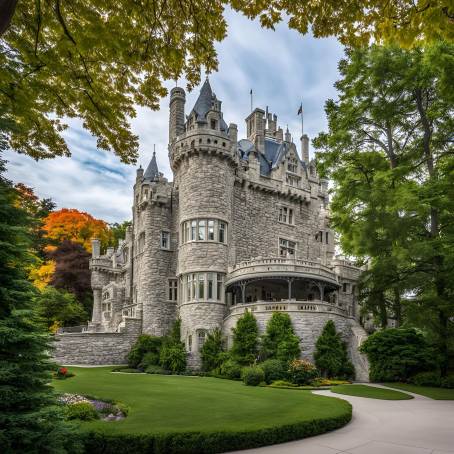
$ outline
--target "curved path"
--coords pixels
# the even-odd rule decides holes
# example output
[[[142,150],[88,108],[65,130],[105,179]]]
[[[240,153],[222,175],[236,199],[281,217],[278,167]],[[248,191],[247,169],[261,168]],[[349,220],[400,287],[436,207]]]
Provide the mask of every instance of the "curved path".
[[[335,394],[328,391],[317,391],[316,394],[338,397],[350,402],[353,407],[353,417],[351,422],[343,428],[326,434],[292,442],[262,448],[240,451],[243,454],[363,454],[454,454],[454,401],[438,401],[414,394],[414,399],[408,400],[382,400]]]

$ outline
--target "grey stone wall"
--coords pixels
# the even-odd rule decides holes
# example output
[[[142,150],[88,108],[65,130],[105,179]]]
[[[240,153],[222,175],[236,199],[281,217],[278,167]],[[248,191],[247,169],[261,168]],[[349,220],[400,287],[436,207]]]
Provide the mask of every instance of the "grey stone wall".
[[[94,332],[86,333],[72,333],[56,334],[54,340],[54,344],[53,358],[58,364],[65,365],[100,365],[123,364],[127,362],[127,355],[141,332],[141,320],[133,319],[126,319],[126,331],[119,333],[98,333]]]

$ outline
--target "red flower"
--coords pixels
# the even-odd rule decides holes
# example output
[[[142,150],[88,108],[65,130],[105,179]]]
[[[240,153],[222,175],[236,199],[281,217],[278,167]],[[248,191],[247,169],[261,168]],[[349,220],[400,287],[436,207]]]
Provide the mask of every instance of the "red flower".
[[[66,375],[68,371],[67,368],[63,367],[61,367],[58,372],[59,372],[60,375]]]

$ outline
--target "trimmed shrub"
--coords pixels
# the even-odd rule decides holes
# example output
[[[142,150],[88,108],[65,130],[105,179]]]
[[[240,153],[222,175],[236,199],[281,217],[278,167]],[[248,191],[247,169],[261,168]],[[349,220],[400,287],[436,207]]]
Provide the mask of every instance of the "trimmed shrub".
[[[234,360],[230,358],[225,361],[220,367],[220,374],[225,377],[231,379],[240,379],[241,377],[241,365],[237,362]]]
[[[285,379],[287,374],[285,364],[281,361],[277,359],[269,359],[260,364],[260,366],[264,372],[265,376],[265,383],[269,384],[277,380]]]
[[[208,333],[207,337],[202,347],[201,352],[202,367],[203,371],[211,371],[219,368],[223,361],[223,355],[222,334],[219,329],[215,329],[212,333]]]
[[[439,372],[431,371],[433,372],[421,372],[415,375],[409,379],[410,383],[420,386],[430,386],[439,387],[441,384],[441,377]]]
[[[88,402],[77,402],[79,403],[72,404],[66,407],[66,417],[68,420],[72,420],[76,419],[86,421],[97,419],[100,418],[96,410],[92,404]]]
[[[128,366],[132,368],[137,368],[141,362],[143,358],[146,353],[154,353],[159,355],[160,350],[162,343],[162,338],[154,336],[143,334],[138,337],[138,338],[128,355]]]
[[[169,375],[170,373],[169,371],[162,368],[161,366],[157,365],[149,365],[145,370],[146,373],[148,374],[152,374]]]
[[[180,342],[176,343],[166,343],[162,346],[160,354],[160,364],[163,368],[172,372],[176,374],[184,372],[186,369],[187,360],[187,356],[184,345]]]
[[[316,368],[313,364],[306,360],[300,359],[291,361],[289,365],[288,375],[291,382],[297,385],[307,385],[311,383],[317,376],[318,372]]]
[[[322,332],[316,342],[314,356],[315,364],[325,378],[332,378],[336,377],[341,378],[354,378],[354,368],[348,357],[346,346],[337,332],[333,321],[329,320],[324,327]]]
[[[266,326],[266,331],[262,338],[262,345],[260,354],[263,359],[279,359],[280,361],[287,362],[299,357],[300,353],[299,338],[294,333],[290,317],[288,314],[280,312],[273,312],[271,317]]]
[[[258,328],[257,321],[251,312],[245,312],[238,320],[235,328],[232,329],[233,333],[233,344],[230,353],[233,359],[242,365],[251,365],[255,360],[258,353]]]
[[[241,373],[241,377],[244,383],[249,386],[257,386],[264,381],[265,377],[264,372],[262,368],[257,366],[251,367],[246,367],[242,369]]]
[[[270,386],[274,387],[278,387],[289,388],[289,387],[293,388],[297,388],[299,386],[288,381],[282,380],[277,380],[273,382],[272,382]]]
[[[370,381],[381,382],[407,381],[410,377],[415,375],[420,372],[434,370],[437,366],[438,358],[433,348],[429,346],[422,334],[413,329],[397,328],[391,328],[378,331],[367,338],[360,347],[360,351],[364,353],[368,356],[370,367]]]
[[[144,370],[151,366],[159,365],[159,362],[160,356],[158,353],[154,352],[148,352],[144,354],[140,363],[138,366],[139,369]]]
[[[454,375],[449,375],[447,376],[442,378],[441,381],[441,387],[446,388],[454,388]]]
[[[159,434],[111,434],[100,432],[86,432],[81,435],[84,443],[85,452],[100,452],[107,454],[145,452],[149,454],[205,454],[217,452],[223,452],[253,448],[286,442],[320,434],[337,429],[347,424],[351,419],[352,413],[350,405],[346,403],[346,411],[341,415],[333,417],[300,422],[256,430],[213,432],[178,432]]]

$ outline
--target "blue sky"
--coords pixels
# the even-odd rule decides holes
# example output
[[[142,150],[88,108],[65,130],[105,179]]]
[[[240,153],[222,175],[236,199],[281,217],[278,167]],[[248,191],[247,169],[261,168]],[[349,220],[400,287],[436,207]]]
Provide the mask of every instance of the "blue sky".
[[[244,120],[250,111],[250,89],[253,89],[254,107],[268,108],[278,115],[278,124],[284,128],[288,126],[297,144],[301,133],[301,117],[297,116],[298,105],[303,102],[305,131],[311,139],[327,127],[323,104],[327,99],[337,97],[333,84],[338,78],[337,64],[343,53],[342,47],[334,38],[317,39],[289,30],[285,23],[281,23],[275,31],[262,29],[257,21],[251,21],[236,13],[228,12],[228,37],[217,46],[219,61],[219,71],[210,76],[211,87],[221,101],[226,122],[238,123],[240,139],[246,136]],[[15,182],[22,182],[34,188],[36,194],[41,197],[51,197],[59,207],[77,208],[109,222],[119,222],[131,218],[132,188],[135,176],[135,170],[140,164],[145,168],[151,158],[155,143],[159,168],[170,181],[172,177],[167,154],[168,122],[168,98],[164,98],[159,111],[138,108],[137,117],[132,120],[132,131],[140,137],[140,155],[137,166],[123,164],[113,154],[96,149],[96,140],[82,128],[82,123],[77,120],[70,120],[65,136],[72,154],[71,158],[59,158],[37,162],[28,157],[8,151],[4,156],[8,161],[8,177]],[[199,89],[187,94],[186,113],[190,111],[196,99]],[[173,87],[175,82],[168,82],[167,87]]]

